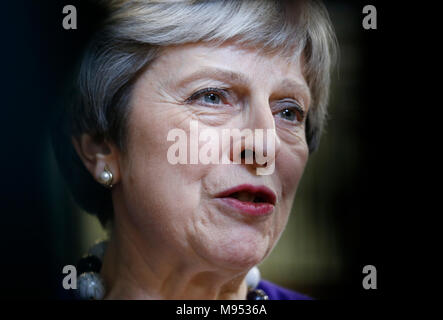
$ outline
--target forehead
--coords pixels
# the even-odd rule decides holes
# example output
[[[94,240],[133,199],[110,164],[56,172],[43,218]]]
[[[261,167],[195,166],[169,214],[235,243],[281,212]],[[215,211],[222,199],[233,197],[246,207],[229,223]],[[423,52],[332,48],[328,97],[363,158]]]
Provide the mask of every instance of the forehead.
[[[170,81],[177,82],[177,77],[190,81],[195,78],[202,77],[206,74],[209,77],[215,78],[219,77],[230,81],[252,86],[256,84],[272,86],[277,83],[281,86],[296,86],[302,89],[309,90],[302,72],[301,58],[292,60],[287,57],[277,54],[266,54],[258,50],[243,47],[233,44],[226,44],[218,46],[212,46],[208,44],[187,44],[185,45],[165,47],[160,53],[158,58],[150,68],[156,75],[161,77],[164,81]]]

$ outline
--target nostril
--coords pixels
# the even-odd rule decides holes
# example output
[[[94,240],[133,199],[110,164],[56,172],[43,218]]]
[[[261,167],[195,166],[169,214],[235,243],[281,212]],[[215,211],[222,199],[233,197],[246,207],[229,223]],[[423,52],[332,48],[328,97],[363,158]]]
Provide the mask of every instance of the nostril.
[[[254,162],[254,160],[255,152],[249,149],[246,149],[242,151],[241,154],[242,163],[249,164],[253,164]]]
[[[254,156],[254,152],[252,150],[246,149],[247,150],[243,150],[241,153],[241,158],[243,159],[250,158]]]
[[[244,149],[240,154],[240,159],[239,159],[241,164],[250,164],[254,166],[255,167],[265,167],[267,166],[267,162],[261,164],[257,162],[256,157],[255,151],[248,149]]]

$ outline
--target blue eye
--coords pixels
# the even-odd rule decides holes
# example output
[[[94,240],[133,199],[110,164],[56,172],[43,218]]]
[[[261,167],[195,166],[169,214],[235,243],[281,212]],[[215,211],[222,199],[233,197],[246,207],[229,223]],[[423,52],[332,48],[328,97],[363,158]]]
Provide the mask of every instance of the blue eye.
[[[287,107],[280,110],[277,114],[279,117],[285,120],[296,123],[298,122],[302,122],[304,117],[304,111],[300,108],[302,107],[295,106],[293,107]]]
[[[211,104],[218,104],[222,101],[221,100],[220,96],[214,93],[206,93],[208,94],[204,94],[204,102]]]
[[[190,97],[186,100],[187,102],[198,101],[201,103],[208,105],[220,105],[228,102],[226,102],[227,98],[227,94],[225,90],[223,90],[215,88],[206,88],[196,92]]]
[[[290,121],[294,121],[297,117],[295,112],[289,109],[285,109],[278,113],[282,116],[281,117]]]

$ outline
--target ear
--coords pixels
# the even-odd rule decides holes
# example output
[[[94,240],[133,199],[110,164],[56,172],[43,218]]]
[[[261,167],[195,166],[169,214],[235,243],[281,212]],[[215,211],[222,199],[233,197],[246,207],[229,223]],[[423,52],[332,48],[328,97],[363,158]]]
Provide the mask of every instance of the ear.
[[[109,142],[104,139],[97,139],[88,134],[83,134],[79,137],[72,137],[72,142],[76,151],[86,168],[91,173],[95,180],[99,182],[99,175],[103,172],[106,165],[107,165],[113,176],[113,185],[117,184],[120,180],[119,150],[114,144]]]

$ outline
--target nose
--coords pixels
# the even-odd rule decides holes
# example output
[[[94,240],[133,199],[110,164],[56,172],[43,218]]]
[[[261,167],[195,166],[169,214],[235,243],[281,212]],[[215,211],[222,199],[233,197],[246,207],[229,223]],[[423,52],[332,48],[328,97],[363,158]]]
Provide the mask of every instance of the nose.
[[[275,161],[280,149],[281,141],[276,133],[275,124],[275,120],[268,102],[264,99],[257,99],[251,103],[249,108],[242,113],[242,119],[243,133],[237,141],[234,141],[234,148],[231,148],[231,161],[243,164],[255,170],[257,175],[268,175],[273,173],[275,166]]]

